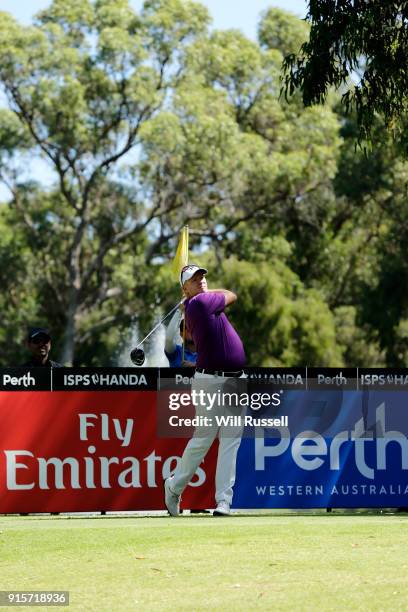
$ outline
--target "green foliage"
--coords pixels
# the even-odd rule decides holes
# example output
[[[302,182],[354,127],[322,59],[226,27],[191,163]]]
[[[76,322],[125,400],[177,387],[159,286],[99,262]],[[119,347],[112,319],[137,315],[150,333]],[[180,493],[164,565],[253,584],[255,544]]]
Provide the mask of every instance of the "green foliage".
[[[126,0],[53,1],[31,27],[22,27],[6,13],[0,13],[0,83],[9,105],[0,111],[0,180],[10,189],[11,201],[0,206],[0,255],[3,323],[0,333],[0,348],[7,363],[20,363],[23,358],[22,340],[27,323],[49,325],[55,333],[53,356],[78,365],[114,365],[131,326],[148,329],[159,311],[168,311],[180,297],[180,290],[167,273],[167,262],[174,254],[181,226],[190,226],[191,260],[209,264],[211,285],[224,285],[238,293],[238,300],[230,316],[243,336],[251,365],[401,365],[408,354],[407,321],[407,296],[400,279],[406,277],[406,199],[407,167],[401,156],[403,142],[397,147],[378,120],[372,124],[372,147],[355,151],[359,117],[346,117],[337,97],[332,95],[325,106],[304,107],[298,94],[286,101],[278,96],[282,86],[281,65],[283,54],[295,53],[308,34],[308,25],[280,9],[269,9],[260,20],[258,45],[235,30],[208,32],[209,12],[198,3],[179,0],[148,0],[137,15]],[[24,166],[39,157],[46,161],[55,179],[51,187],[24,181]]]
[[[40,320],[37,301],[38,289],[31,281],[31,273],[35,268],[36,263],[33,259],[31,252],[24,240],[24,236],[14,224],[15,216],[5,206],[0,206],[0,233],[1,237],[0,250],[0,283],[2,290],[0,294],[0,307],[2,314],[2,320],[0,328],[0,349],[2,356],[0,363],[1,367],[17,366],[25,361],[24,340],[29,322]]]
[[[263,15],[258,28],[258,36],[261,45],[271,49],[277,49],[285,56],[291,53],[298,53],[302,44],[308,40],[310,28],[308,24],[284,10],[276,8],[270,8]]]
[[[407,109],[408,84],[405,67],[408,57],[407,17],[404,3],[399,0],[370,0],[358,3],[347,0],[330,0],[323,2],[310,2],[307,18],[311,26],[309,39],[300,49],[287,55],[284,64],[286,71],[286,94],[293,94],[296,88],[300,88],[305,106],[325,101],[330,87],[347,89],[343,94],[343,101],[347,109],[356,109],[361,139],[371,134],[371,128],[377,113],[383,115],[389,127],[396,129]]]
[[[355,367],[367,367],[367,363],[372,367],[382,367],[386,361],[384,352],[380,347],[378,339],[378,334],[374,334],[367,323],[359,324],[357,320],[358,313],[356,306],[339,306],[334,312],[334,316],[337,341],[343,356],[345,363],[351,364]]]
[[[29,135],[13,113],[6,109],[2,108],[0,111],[0,144],[2,156],[0,159],[0,163],[3,162],[9,161],[17,149],[22,150],[29,144]]]
[[[216,271],[211,269],[208,276],[210,287],[214,285],[213,275],[217,282],[237,293],[239,299],[231,309],[229,315],[244,341],[249,363],[265,366],[282,366],[317,365],[325,362],[334,365],[342,365],[341,351],[336,347],[334,319],[328,308],[317,291],[305,288],[297,276],[283,263],[276,257],[269,261],[253,263],[230,258],[223,262],[222,267]]]
[[[149,44],[157,54],[159,61],[168,62],[175,52],[180,49],[186,40],[190,41],[205,33],[210,22],[210,17],[206,8],[199,3],[191,0],[146,0],[143,5],[142,18],[149,37]]]
[[[363,314],[371,328],[371,333],[378,334],[380,346],[386,352],[386,362],[395,367],[405,367],[408,356],[408,336],[407,332],[408,310],[408,290],[405,280],[408,274],[407,243],[408,238],[407,225],[404,219],[403,223],[390,224],[389,228],[380,238],[378,247],[379,255],[379,270],[374,283],[367,284],[363,297]],[[406,199],[403,206],[406,215]]]

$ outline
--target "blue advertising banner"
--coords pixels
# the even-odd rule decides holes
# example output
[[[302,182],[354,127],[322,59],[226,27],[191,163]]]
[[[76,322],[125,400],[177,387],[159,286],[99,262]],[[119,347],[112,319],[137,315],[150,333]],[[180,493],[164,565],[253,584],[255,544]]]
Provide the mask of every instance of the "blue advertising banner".
[[[233,504],[237,508],[399,507],[408,505],[408,393],[402,390],[370,391],[310,391],[288,391],[274,416],[287,415],[288,426],[276,428],[258,427],[246,430],[239,450]]]

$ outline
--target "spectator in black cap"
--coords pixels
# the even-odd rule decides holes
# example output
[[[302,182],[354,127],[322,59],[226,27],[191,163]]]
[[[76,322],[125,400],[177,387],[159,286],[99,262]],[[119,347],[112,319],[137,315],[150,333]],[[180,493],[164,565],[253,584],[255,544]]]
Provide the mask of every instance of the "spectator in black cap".
[[[39,327],[29,328],[27,339],[27,346],[31,354],[31,359],[22,365],[22,367],[62,367],[62,365],[57,362],[53,361],[48,357],[51,349],[51,337],[48,329]]]

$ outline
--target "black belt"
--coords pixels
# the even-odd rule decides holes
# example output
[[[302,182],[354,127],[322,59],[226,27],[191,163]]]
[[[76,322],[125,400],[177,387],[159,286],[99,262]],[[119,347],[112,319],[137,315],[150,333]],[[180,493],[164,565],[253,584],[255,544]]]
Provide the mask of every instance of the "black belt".
[[[224,377],[238,377],[242,376],[244,372],[243,370],[233,371],[225,371],[215,370],[203,368],[196,368],[196,372],[212,375]]]

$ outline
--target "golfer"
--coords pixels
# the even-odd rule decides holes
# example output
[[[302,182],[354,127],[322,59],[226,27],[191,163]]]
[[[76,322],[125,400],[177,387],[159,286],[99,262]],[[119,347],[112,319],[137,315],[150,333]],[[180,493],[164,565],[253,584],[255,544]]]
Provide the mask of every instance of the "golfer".
[[[206,278],[207,269],[193,265],[188,265],[181,270],[180,281],[186,298],[185,305],[185,315],[187,327],[191,332],[197,351],[197,365],[193,383],[195,389],[203,388],[221,392],[235,378],[244,377],[243,368],[246,359],[242,341],[224,313],[225,308],[236,301],[237,297],[233,292],[224,289],[208,290]],[[216,488],[216,505],[215,516],[229,515],[235,479],[236,458],[242,435],[242,427],[218,426],[213,414],[225,414],[225,407],[218,405],[213,405],[212,414],[207,411],[207,406],[195,406],[197,415],[211,415],[213,424],[196,428],[193,438],[189,441],[173,476],[164,481],[165,503],[170,515],[177,516],[180,512],[180,500],[182,492],[190,481],[217,436],[219,441],[215,488]]]

